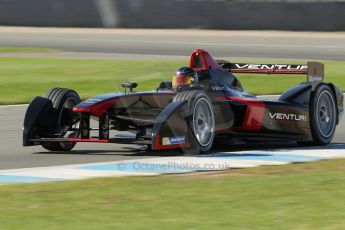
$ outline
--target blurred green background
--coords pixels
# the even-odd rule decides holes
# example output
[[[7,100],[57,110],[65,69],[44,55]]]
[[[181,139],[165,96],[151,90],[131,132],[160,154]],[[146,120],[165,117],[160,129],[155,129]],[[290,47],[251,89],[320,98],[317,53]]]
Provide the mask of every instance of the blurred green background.
[[[73,89],[77,91],[83,99],[99,94],[123,91],[120,85],[121,82],[128,81],[133,81],[139,84],[137,91],[148,90],[155,90],[160,82],[164,80],[171,80],[175,70],[179,67],[188,65],[188,60],[172,60],[87,60],[65,59],[31,58],[17,57],[0,57],[0,104],[17,104],[30,102],[34,96],[42,96],[46,90],[53,87],[60,87]],[[287,90],[288,88],[306,80],[306,76],[298,75],[255,75],[237,74],[244,87],[249,93],[256,94],[279,94]],[[345,83],[343,69],[345,69],[345,62],[328,61],[324,62],[326,71],[325,81],[334,83],[342,89],[345,89]],[[54,52],[54,50],[16,49],[9,49],[5,52]],[[304,61],[279,60],[279,63],[299,63],[304,64]],[[264,63],[277,63],[272,60],[265,60]],[[245,60],[248,62],[257,62],[259,61]],[[231,60],[233,63],[237,60]]]

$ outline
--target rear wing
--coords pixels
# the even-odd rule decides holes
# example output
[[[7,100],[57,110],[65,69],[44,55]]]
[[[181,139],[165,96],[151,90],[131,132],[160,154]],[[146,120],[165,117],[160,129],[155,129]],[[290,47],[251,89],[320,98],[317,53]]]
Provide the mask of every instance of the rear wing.
[[[231,73],[238,73],[261,74],[290,74],[303,75],[307,75],[307,82],[324,81],[324,64],[317,62],[307,62],[307,65],[285,64],[258,64],[236,63],[232,63],[227,61],[221,60],[217,60],[217,63],[225,70]]]

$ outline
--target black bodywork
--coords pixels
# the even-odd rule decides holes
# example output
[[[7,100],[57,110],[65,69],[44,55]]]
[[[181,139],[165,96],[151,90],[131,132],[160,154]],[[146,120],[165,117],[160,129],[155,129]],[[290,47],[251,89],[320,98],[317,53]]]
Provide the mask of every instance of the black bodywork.
[[[84,101],[73,107],[71,116],[76,116],[80,125],[72,130],[71,126],[65,130],[60,127],[51,119],[57,111],[53,110],[51,101],[41,97],[36,97],[30,105],[25,116],[23,138],[23,146],[39,145],[43,142],[95,142],[124,144],[128,143],[145,145],[154,150],[180,148],[188,148],[195,145],[188,122],[190,115],[188,109],[188,101],[178,101],[174,100],[179,91],[198,90],[205,92],[212,101],[215,117],[215,131],[216,135],[239,138],[245,140],[312,141],[313,137],[310,125],[311,99],[316,89],[322,84],[328,85],[331,89],[336,102],[337,124],[343,113],[343,94],[333,83],[323,83],[323,76],[318,68],[311,75],[312,65],[308,66],[308,70],[302,71],[300,67],[290,66],[290,69],[275,69],[268,64],[266,72],[256,67],[256,72],[251,68],[245,67],[222,61],[214,61],[210,55],[204,50],[197,50],[192,53],[190,66],[198,73],[198,82],[188,87],[176,90],[171,87],[171,82],[162,82],[155,91],[143,92],[132,92],[136,85],[128,83],[122,86],[130,88],[124,93],[112,93],[93,97]],[[276,101],[259,99],[245,91],[240,82],[232,73],[247,73],[251,73],[304,74],[308,75],[308,81],[300,84],[286,91]],[[78,136],[71,137],[66,135],[66,131],[79,132]],[[90,119],[98,121],[98,127],[91,128]],[[114,129],[117,134],[110,134]],[[127,131],[122,135],[120,131]],[[134,134],[128,136],[128,132]]]

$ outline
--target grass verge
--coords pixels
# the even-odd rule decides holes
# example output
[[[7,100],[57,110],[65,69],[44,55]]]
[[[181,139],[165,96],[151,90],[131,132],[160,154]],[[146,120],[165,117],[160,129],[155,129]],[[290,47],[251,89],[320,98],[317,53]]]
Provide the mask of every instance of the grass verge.
[[[345,224],[345,214],[344,210],[345,202],[345,160],[330,160],[303,164],[279,166],[268,166],[249,169],[231,170],[209,176],[194,174],[174,176],[108,178],[79,181],[74,181],[39,184],[0,186],[0,229],[38,229],[208,229],[342,229]]]
[[[64,87],[74,89],[84,98],[99,94],[118,91],[122,91],[119,84],[124,81],[135,81],[139,83],[138,90],[151,90],[156,88],[160,81],[165,80],[170,80],[174,71],[181,66],[187,65],[187,61],[127,60],[76,60],[54,59],[26,58],[6,58],[0,58],[0,104],[11,104],[26,103],[32,100],[34,96],[41,95],[48,89],[52,87]],[[270,76],[262,75],[238,75],[244,86],[247,91],[254,94],[278,94],[283,92],[289,88],[305,80],[305,76],[282,76],[274,75]],[[325,62],[326,66],[326,81],[334,83],[345,90],[345,82],[343,79],[343,69],[345,69],[345,62]]]

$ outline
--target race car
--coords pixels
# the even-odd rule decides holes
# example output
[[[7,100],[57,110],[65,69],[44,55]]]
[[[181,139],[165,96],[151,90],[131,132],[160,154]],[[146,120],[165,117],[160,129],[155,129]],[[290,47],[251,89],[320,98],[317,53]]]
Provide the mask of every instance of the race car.
[[[134,92],[138,83],[130,82],[123,82],[124,92],[100,95],[81,101],[79,95],[73,90],[62,88],[53,88],[48,90],[43,97],[36,97],[29,106],[25,114],[23,133],[23,146],[40,145],[50,151],[70,151],[79,142],[111,143],[144,145],[151,150],[179,149],[188,154],[195,154],[208,152],[217,138],[227,141],[235,139],[246,142],[255,141],[263,142],[272,141],[287,142],[296,141],[302,145],[326,145],[330,143],[334,135],[336,126],[339,122],[343,113],[343,95],[341,90],[331,83],[324,83],[324,65],[317,62],[309,62],[305,65],[232,63],[224,60],[215,60],[206,50],[198,49],[191,53],[189,66],[179,68],[173,77],[172,81],[163,81],[154,91]],[[298,74],[307,76],[307,81],[293,87],[285,92],[276,100],[266,100],[260,99],[244,90],[239,79],[235,77],[233,73],[260,74]],[[96,127],[91,126],[96,122]]]

